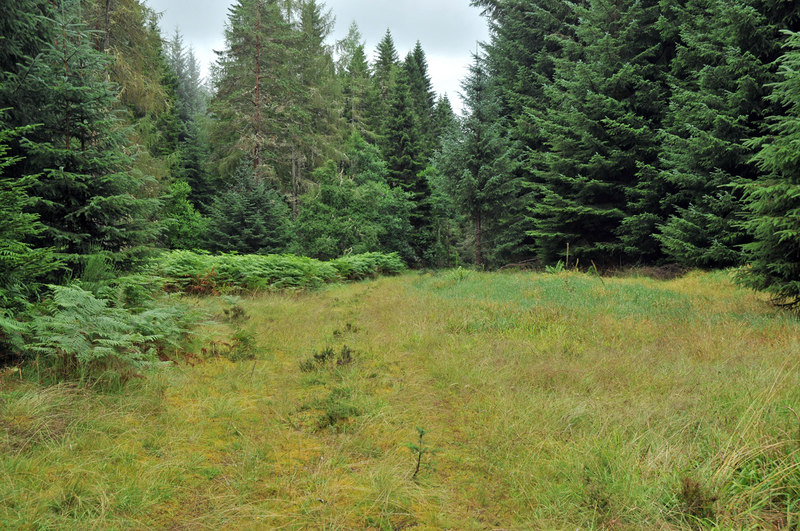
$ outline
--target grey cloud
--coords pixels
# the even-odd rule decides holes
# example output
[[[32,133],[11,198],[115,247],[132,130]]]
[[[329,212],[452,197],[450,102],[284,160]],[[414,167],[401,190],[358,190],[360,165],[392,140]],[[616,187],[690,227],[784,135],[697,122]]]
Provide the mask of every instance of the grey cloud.
[[[461,76],[465,74],[478,41],[488,40],[488,32],[485,21],[480,17],[478,9],[469,6],[469,0],[328,0],[325,4],[336,17],[336,26],[331,39],[338,39],[344,36],[353,20],[357,23],[366,42],[367,52],[371,54],[387,29],[391,29],[401,60],[419,39],[429,58],[432,80],[437,93],[447,93],[453,103],[458,101],[457,92]],[[215,59],[211,49],[219,49],[224,45],[223,30],[230,0],[148,0],[149,6],[162,13],[161,27],[168,37],[178,25],[187,44],[193,45],[199,59],[209,62]]]

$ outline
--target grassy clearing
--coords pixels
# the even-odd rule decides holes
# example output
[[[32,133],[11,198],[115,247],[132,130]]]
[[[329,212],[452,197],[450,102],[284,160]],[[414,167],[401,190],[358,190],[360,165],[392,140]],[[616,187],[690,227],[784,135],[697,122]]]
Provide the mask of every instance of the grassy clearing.
[[[800,420],[794,413],[800,404],[800,323],[773,310],[758,295],[733,287],[725,273],[693,274],[668,282],[639,278],[604,279],[570,272],[553,275],[454,273],[414,274],[325,289],[317,293],[268,294],[232,302],[219,298],[194,301],[221,318],[196,336],[197,357],[131,385],[124,394],[104,394],[65,386],[42,388],[7,374],[0,390],[0,522],[2,528],[369,528],[613,528],[617,529],[794,528],[800,523]],[[421,470],[415,479],[417,426],[426,430]]]

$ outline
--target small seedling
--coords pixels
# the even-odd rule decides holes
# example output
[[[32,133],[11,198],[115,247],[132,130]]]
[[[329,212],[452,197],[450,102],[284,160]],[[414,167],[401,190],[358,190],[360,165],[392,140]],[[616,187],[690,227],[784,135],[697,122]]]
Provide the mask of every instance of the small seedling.
[[[415,470],[412,476],[412,479],[416,479],[421,467],[423,455],[428,454],[434,454],[437,450],[426,445],[424,441],[424,435],[428,432],[422,427],[416,427],[419,437],[417,443],[406,443],[406,445],[416,457],[416,465]]]

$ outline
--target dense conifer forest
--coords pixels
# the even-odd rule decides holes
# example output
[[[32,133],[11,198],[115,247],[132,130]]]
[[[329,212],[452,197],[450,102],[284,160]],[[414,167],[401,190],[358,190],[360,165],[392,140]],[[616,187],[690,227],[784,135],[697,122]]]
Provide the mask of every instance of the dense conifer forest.
[[[224,45],[207,81],[192,50],[179,33],[161,35],[157,15],[143,0],[20,0],[1,3],[0,92],[0,343],[6,354],[20,353],[32,321],[68,285],[132,278],[164,250],[251,254],[288,254],[326,260],[350,254],[395,253],[412,268],[439,268],[473,264],[483,270],[514,264],[606,269],[637,265],[679,264],[688,268],[739,268],[739,280],[790,307],[800,300],[800,75],[800,4],[784,0],[473,0],[490,23],[491,39],[479,47],[462,88],[465,111],[457,116],[447,98],[434,92],[422,43],[401,58],[388,28],[371,61],[355,22],[344,40],[331,42],[334,15],[318,0],[238,0],[229,8]]]

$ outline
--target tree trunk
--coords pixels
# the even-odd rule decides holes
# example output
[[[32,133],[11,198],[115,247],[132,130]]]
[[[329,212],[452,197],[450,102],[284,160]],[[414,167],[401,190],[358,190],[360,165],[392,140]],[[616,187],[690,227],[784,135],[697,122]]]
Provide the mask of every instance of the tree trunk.
[[[254,119],[255,137],[255,144],[253,150],[253,165],[254,175],[257,174],[260,163],[260,143],[261,113],[260,61],[261,55],[261,10],[260,2],[256,2],[256,52],[255,75]]]
[[[482,233],[482,218],[480,213],[475,215],[475,265],[480,269],[483,265]]]
[[[292,151],[292,195],[291,199],[292,215],[292,219],[296,221],[298,214],[299,187],[300,171],[300,163],[297,151],[293,146]]]
[[[104,23],[104,33],[105,31],[104,39],[101,51],[104,52],[109,49],[110,45],[110,6],[111,0],[105,0]]]

